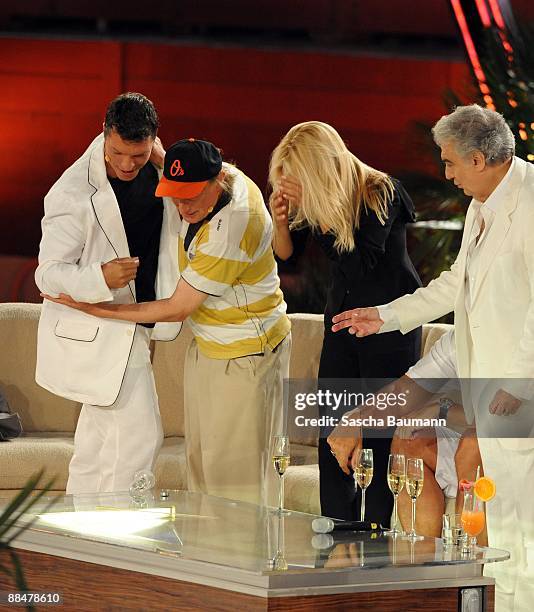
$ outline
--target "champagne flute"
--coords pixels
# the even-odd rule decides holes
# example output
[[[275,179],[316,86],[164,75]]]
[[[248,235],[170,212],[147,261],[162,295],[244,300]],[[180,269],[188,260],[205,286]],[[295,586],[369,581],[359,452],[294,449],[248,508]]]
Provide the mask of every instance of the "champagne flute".
[[[288,565],[287,561],[285,557],[285,529],[284,522],[285,518],[282,513],[279,513],[278,518],[277,541],[277,550],[275,556],[273,560],[273,569],[276,571],[284,571],[288,569]]]
[[[289,437],[286,435],[278,435],[274,437],[273,443],[272,458],[274,468],[278,475],[280,480],[279,493],[279,504],[278,511],[281,515],[284,511],[283,507],[284,501],[284,475],[290,463],[290,446]]]
[[[471,552],[474,552],[477,541],[477,536],[483,531],[485,524],[484,502],[478,498],[472,489],[464,492],[463,510],[461,516],[461,523],[464,531],[469,537],[469,547]]]
[[[408,458],[406,464],[406,490],[411,499],[412,503],[411,526],[411,531],[407,534],[411,539],[416,539],[417,535],[415,530],[416,514],[416,502],[423,488],[424,480],[424,466],[422,458]]]
[[[398,516],[398,496],[404,488],[406,477],[405,455],[400,454],[389,454],[387,478],[388,486],[394,497],[393,520],[393,524],[391,528],[387,533],[391,535],[398,535],[403,533],[398,528],[399,521]]]
[[[362,489],[362,494],[360,512],[360,520],[365,521],[365,495],[367,487],[370,485],[373,477],[373,453],[372,449],[361,449],[358,454],[358,459],[354,469],[354,474],[356,482]]]

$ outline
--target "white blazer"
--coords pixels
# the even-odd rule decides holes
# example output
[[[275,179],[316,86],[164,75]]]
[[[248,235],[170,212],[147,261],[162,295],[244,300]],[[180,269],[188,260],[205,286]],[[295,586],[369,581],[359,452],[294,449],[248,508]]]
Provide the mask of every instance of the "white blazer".
[[[454,310],[456,354],[459,378],[517,379],[515,390],[519,397],[530,399],[534,397],[534,384],[523,384],[527,380],[534,380],[534,166],[516,157],[514,166],[487,236],[480,246],[479,265],[472,293],[471,309],[468,317],[465,302],[465,283],[467,248],[475,219],[474,209],[471,205],[467,212],[461,247],[456,260],[450,270],[444,272],[426,287],[418,289],[414,294],[401,297],[391,303],[404,333]],[[473,417],[473,405],[464,405],[467,417]],[[507,390],[514,393],[514,381],[508,381]]]
[[[60,293],[70,294],[77,301],[91,302],[135,303],[135,281],[122,289],[110,290],[105,283],[101,265],[112,259],[130,256],[126,235],[117,201],[107,177],[103,149],[104,138],[102,133],[91,144],[84,154],[64,172],[45,197],[38,268],[35,274],[36,283],[41,291],[56,296]],[[56,394],[76,401],[103,406],[112,405],[119,394],[133,341],[136,323],[98,318],[46,300],[42,308],[38,331],[36,379],[38,384]],[[164,209],[156,283],[156,297],[160,299],[172,295],[178,282],[178,241],[180,219],[173,202],[164,197]],[[173,340],[180,331],[181,323],[157,323],[151,338],[158,340]]]

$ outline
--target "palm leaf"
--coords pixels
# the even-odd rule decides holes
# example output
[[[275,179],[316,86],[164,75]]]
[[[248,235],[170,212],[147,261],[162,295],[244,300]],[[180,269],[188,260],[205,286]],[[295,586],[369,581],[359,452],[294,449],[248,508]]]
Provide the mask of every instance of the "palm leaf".
[[[30,477],[30,478],[25,485],[5,508],[0,517],[0,528],[1,530],[9,516],[21,506],[35,489],[38,483],[41,479],[44,473],[44,470],[40,470],[39,472]],[[3,532],[0,530],[0,538]]]
[[[24,487],[7,507],[0,517],[0,542],[8,531],[14,527],[20,520],[34,505],[38,503],[43,496],[47,494],[53,485],[55,478],[50,479],[38,493],[34,496],[30,497],[43,476],[44,472],[43,470],[30,478]],[[26,524],[21,526],[5,543],[9,546],[15,537],[19,535],[33,524],[37,517],[34,517],[31,521]],[[57,500],[53,498],[47,505],[45,509],[49,509]]]
[[[17,585],[18,590],[25,592],[30,590],[26,582],[21,562],[15,550],[9,549],[11,560],[14,567],[14,575],[15,581]],[[36,608],[29,603],[26,607],[28,611],[32,611]]]
[[[26,530],[31,527],[38,517],[36,514],[31,520],[24,523],[15,528],[23,516],[29,512],[52,488],[55,478],[49,479],[37,494],[32,495],[43,478],[44,469],[29,478],[25,485],[8,504],[0,515],[0,550],[7,550],[11,560],[12,570],[4,564],[0,564],[0,571],[13,579],[19,591],[29,591],[20,560],[16,552],[11,546],[12,542]],[[53,497],[45,506],[43,512],[48,510],[58,499]],[[28,605],[26,610],[35,610],[34,606]]]

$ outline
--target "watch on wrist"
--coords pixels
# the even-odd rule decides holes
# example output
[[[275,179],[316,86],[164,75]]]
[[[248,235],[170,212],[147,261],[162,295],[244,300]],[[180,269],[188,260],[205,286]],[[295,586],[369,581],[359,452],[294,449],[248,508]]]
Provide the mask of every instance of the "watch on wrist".
[[[439,409],[438,418],[446,420],[449,410],[454,404],[452,400],[446,397],[441,397],[439,400]]]

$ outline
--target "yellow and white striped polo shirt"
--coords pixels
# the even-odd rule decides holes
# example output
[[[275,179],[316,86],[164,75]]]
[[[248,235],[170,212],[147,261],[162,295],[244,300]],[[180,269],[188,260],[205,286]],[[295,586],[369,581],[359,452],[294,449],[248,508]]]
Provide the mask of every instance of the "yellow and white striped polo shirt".
[[[187,222],[182,223],[179,241],[179,266],[181,275],[185,281],[195,288],[208,294],[208,299],[188,318],[200,351],[208,357],[220,359],[230,359],[263,352],[266,347],[275,348],[290,331],[290,322],[287,315],[271,244],[272,236],[272,221],[265,205],[259,188],[239,170],[225,165],[227,171],[235,175],[232,200],[200,227],[186,251],[184,242],[189,226]]]

